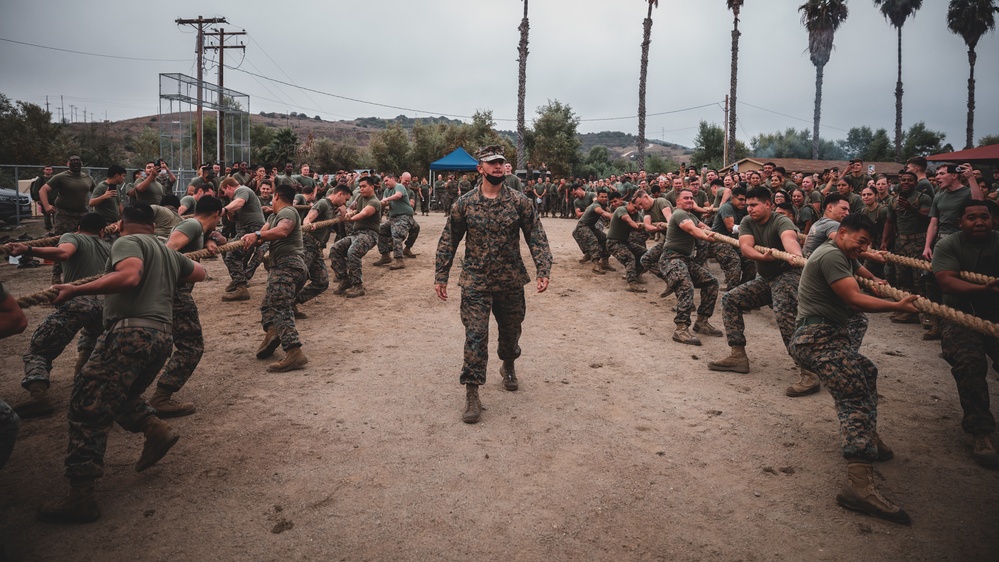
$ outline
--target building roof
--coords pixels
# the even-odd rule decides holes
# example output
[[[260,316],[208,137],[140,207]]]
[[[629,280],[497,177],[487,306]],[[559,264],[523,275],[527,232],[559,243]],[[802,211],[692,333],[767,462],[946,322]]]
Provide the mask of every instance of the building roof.
[[[948,153],[933,155],[926,158],[930,161],[945,161],[966,162],[975,162],[992,161],[999,164],[999,144],[995,144]]]
[[[764,163],[771,162],[780,167],[784,167],[788,174],[793,172],[812,173],[820,173],[825,169],[836,167],[844,171],[850,163],[845,160],[822,160],[779,158],[754,158],[744,158],[733,164],[725,167],[720,171],[728,171],[734,164],[738,164],[741,171],[762,169]],[[891,162],[865,162],[865,174],[868,166],[873,164],[875,173],[896,176],[905,165],[899,163]]]

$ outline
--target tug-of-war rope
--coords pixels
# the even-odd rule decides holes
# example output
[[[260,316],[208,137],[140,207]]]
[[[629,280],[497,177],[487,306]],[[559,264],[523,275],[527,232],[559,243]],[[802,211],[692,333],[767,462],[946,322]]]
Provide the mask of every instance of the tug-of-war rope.
[[[995,338],[999,338],[999,325],[950,307],[934,302],[919,295],[912,305],[923,312],[956,323],[968,328]],[[859,284],[877,295],[899,301],[911,294],[885,284],[881,284],[859,276],[854,276]],[[805,258],[772,248],[757,245],[753,247],[761,253],[767,253],[796,267],[803,267],[807,261]],[[931,270],[930,263],[888,253],[899,260],[888,259],[900,264],[922,269]],[[992,277],[970,272],[961,272],[961,277],[971,282],[987,284]],[[720,243],[725,243],[739,248],[739,240],[716,233],[712,233],[714,240]]]
[[[18,298],[16,302],[23,309],[31,306],[51,303],[59,292],[51,287],[45,290]],[[242,240],[237,240],[216,248],[214,253],[206,249],[185,253],[184,255],[193,260],[200,260],[211,256],[227,253],[244,247]],[[342,217],[334,219],[303,225],[301,230],[310,231],[335,225],[343,221]],[[81,285],[102,278],[103,274],[80,279],[69,284],[73,285]],[[117,223],[105,228],[104,233],[116,232],[118,228]],[[57,241],[59,237],[54,237],[50,239]],[[33,242],[38,242],[46,239],[40,239]],[[43,244],[34,244],[38,247]]]

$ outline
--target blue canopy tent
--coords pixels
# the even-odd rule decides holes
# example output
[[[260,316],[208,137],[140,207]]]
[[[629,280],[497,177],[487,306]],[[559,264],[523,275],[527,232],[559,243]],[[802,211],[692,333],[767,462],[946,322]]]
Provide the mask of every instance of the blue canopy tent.
[[[432,187],[434,184],[434,171],[475,171],[479,162],[473,157],[462,147],[458,147],[453,152],[434,162],[430,166],[429,182]],[[437,197],[435,188],[432,193],[432,201],[436,201]]]

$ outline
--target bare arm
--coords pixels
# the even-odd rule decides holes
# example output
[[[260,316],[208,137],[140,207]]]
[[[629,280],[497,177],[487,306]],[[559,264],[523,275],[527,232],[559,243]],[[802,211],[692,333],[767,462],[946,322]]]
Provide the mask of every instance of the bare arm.
[[[117,263],[114,270],[98,279],[82,285],[63,284],[54,286],[58,291],[57,297],[53,300],[53,304],[60,304],[76,296],[119,293],[134,288],[140,283],[143,272],[143,261],[137,257],[129,257]]]
[[[27,254],[37,256],[46,259],[57,261],[66,261],[77,251],[77,247],[69,243],[62,243],[55,247],[28,247],[27,245],[18,243],[8,244],[11,255],[17,256]]]
[[[713,237],[705,232],[702,227],[694,223],[693,220],[687,219],[679,223],[680,228],[697,239],[708,241],[713,241]]]
[[[868,295],[862,292],[856,279],[850,276],[831,283],[832,290],[849,306],[853,309],[865,312],[890,312],[895,311],[913,313],[919,312],[912,303],[919,297],[915,295],[911,295],[900,301],[895,302]]]
[[[936,237],[939,227],[939,221],[938,217],[931,217],[927,230],[926,240],[924,246],[923,257],[928,260],[932,259],[932,251],[931,246]]]

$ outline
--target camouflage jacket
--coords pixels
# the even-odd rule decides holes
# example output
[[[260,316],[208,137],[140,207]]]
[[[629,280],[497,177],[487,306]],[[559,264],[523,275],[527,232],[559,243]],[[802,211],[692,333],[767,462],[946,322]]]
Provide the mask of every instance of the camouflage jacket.
[[[436,257],[435,283],[446,285],[458,245],[467,233],[468,237],[458,286],[483,291],[498,291],[509,290],[526,285],[531,281],[521,256],[519,236],[522,231],[535,263],[538,278],[549,278],[553,260],[545,232],[532,204],[523,194],[504,187],[496,199],[485,198],[479,189],[475,189],[458,199],[452,208],[439,242]]]

